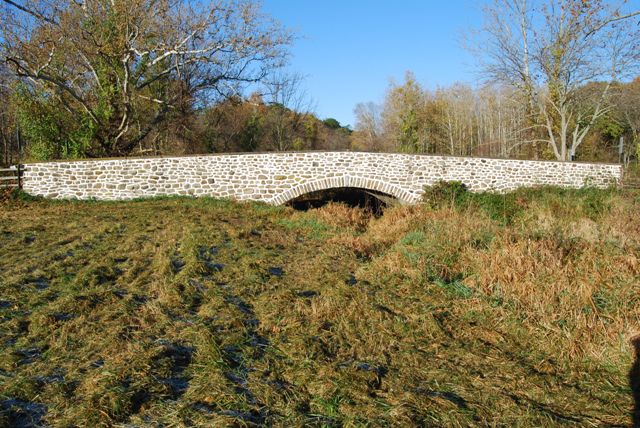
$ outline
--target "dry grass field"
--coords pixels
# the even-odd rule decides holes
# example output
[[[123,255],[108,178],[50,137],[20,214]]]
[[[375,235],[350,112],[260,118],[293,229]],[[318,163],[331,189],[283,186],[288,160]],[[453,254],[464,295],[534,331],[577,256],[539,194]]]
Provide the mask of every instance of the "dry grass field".
[[[612,190],[527,189],[506,195],[470,195],[445,186],[429,193],[423,206],[391,207],[378,219],[361,210],[336,204],[304,212],[288,208],[210,199],[174,198],[124,202],[62,202],[31,199],[23,195],[7,195],[0,205],[0,426],[165,427],[200,426],[454,426],[631,426],[640,369],[634,357],[633,339],[640,331],[640,195]]]

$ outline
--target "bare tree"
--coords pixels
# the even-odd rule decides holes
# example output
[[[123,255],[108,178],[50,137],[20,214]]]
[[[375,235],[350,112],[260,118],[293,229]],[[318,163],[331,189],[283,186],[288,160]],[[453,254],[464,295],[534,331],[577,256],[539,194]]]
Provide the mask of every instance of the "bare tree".
[[[492,81],[512,86],[523,94],[531,116],[531,126],[539,128],[541,133],[533,133],[534,137],[519,143],[543,142],[547,144],[557,160],[573,160],[576,151],[596,122],[608,109],[611,82],[630,76],[639,66],[638,48],[640,39],[640,28],[631,17],[639,15],[640,11],[628,11],[610,6],[603,1],[563,0],[496,0],[484,10],[486,20],[477,51],[482,54],[484,74]],[[579,93],[586,84],[596,81],[605,81],[593,103],[585,104]]]
[[[381,108],[378,104],[371,102],[359,103],[355,106],[354,111],[356,118],[355,132],[353,138],[353,143],[355,148],[373,151],[380,151],[384,149],[384,141],[381,114]]]
[[[182,102],[203,103],[209,98],[239,93],[243,85],[260,81],[275,68],[280,67],[286,58],[285,46],[291,42],[291,35],[261,13],[256,3],[249,0],[214,0],[199,2],[180,0],[26,0],[18,1],[0,0],[0,57],[23,82],[31,94],[53,100],[72,117],[75,124],[85,126],[93,131],[91,136],[97,144],[94,154],[118,155],[129,152],[154,129]]]
[[[12,92],[15,82],[8,70],[0,63],[0,144],[1,148],[0,157],[0,165],[8,166],[18,159],[18,131],[16,114],[10,101]]]
[[[299,149],[303,147],[295,147],[294,136],[299,130],[313,109],[313,103],[303,86],[304,78],[301,74],[283,72],[271,75],[266,79],[264,84],[265,92],[264,97],[265,103],[269,105],[268,118],[271,135],[270,148],[279,151],[285,151],[294,148]]]
[[[632,150],[625,150],[625,162],[628,162],[630,156],[634,156],[640,160],[640,76],[633,81],[620,87],[616,94],[618,101],[616,106],[618,115],[621,119],[628,131],[628,140],[625,145]]]

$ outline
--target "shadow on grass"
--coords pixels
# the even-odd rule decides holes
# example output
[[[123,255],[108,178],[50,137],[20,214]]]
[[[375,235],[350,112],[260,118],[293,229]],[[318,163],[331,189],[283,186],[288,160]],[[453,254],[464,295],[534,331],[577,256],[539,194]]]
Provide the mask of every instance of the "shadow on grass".
[[[635,361],[629,373],[629,380],[634,400],[633,421],[633,427],[640,428],[640,336],[636,336],[632,341],[635,351]]]

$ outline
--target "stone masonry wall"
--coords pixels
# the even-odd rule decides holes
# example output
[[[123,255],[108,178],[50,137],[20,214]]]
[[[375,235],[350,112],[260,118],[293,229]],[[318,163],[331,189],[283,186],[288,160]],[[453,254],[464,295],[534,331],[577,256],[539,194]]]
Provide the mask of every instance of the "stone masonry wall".
[[[503,192],[522,187],[542,185],[553,185],[576,188],[587,185],[601,187],[619,183],[623,169],[619,165],[492,159],[379,153],[345,152],[301,152],[295,153],[239,154],[157,158],[137,158],[27,164],[24,178],[24,190],[31,194],[54,198],[66,198],[114,200],[167,195],[189,195],[262,201],[273,204],[280,204],[308,192],[336,187],[356,187],[379,191],[394,196],[403,203],[414,203],[420,200],[423,187],[441,180],[460,180],[473,191],[490,191]]]

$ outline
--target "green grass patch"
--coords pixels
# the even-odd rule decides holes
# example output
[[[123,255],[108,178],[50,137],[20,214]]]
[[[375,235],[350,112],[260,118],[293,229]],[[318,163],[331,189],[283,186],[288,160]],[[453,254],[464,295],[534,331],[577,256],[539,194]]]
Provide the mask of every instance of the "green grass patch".
[[[308,236],[314,239],[321,239],[325,238],[329,235],[331,228],[317,219],[309,215],[301,215],[297,217],[281,219],[279,222],[284,228],[290,231],[299,231],[303,232]]]

